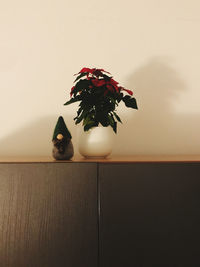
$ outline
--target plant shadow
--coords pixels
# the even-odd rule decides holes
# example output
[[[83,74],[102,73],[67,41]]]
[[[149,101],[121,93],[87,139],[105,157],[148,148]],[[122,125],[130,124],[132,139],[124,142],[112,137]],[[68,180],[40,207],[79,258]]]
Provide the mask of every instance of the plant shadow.
[[[128,77],[126,87],[130,89],[134,87],[135,96],[138,103],[138,110],[122,111],[121,117],[124,123],[118,127],[118,132],[117,141],[113,151],[113,153],[122,155],[141,154],[199,154],[200,140],[199,136],[200,130],[198,123],[200,116],[199,114],[181,114],[176,111],[176,104],[179,100],[180,96],[189,89],[184,81],[183,81],[175,70],[165,58],[152,58],[149,62],[138,69],[130,76]]]

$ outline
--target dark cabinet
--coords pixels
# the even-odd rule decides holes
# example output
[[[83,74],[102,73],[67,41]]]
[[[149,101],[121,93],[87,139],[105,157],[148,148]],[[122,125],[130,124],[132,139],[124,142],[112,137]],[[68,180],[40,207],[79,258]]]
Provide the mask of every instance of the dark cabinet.
[[[132,164],[100,164],[99,170],[100,190],[100,204],[101,208],[100,225],[100,267],[165,267],[200,266],[200,163],[134,163]]]
[[[5,267],[97,267],[98,244],[97,243],[97,175],[95,163],[34,163],[30,164],[24,163],[22,164],[0,164],[0,266]]]
[[[200,162],[114,162],[110,161],[104,162],[98,161],[94,162],[84,161],[60,162],[0,163],[0,267],[7,267],[159,267],[200,267]]]

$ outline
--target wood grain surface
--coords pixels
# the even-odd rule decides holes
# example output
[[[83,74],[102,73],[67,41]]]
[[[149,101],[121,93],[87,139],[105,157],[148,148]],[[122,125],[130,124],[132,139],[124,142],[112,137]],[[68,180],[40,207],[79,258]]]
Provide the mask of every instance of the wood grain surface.
[[[83,163],[88,163],[92,162],[97,163],[109,163],[107,164],[114,163],[125,163],[146,162],[153,162],[151,163],[158,162],[200,162],[200,155],[144,155],[116,156],[112,156],[112,155],[106,158],[85,158],[79,155],[75,155],[71,160],[55,160],[51,157],[46,156],[42,157],[41,156],[37,157],[0,157],[0,164],[3,163],[40,163],[72,163],[76,162]]]
[[[55,164],[45,163],[35,164],[0,164],[0,267],[65,267],[97,267],[97,198],[96,165],[92,163],[76,163],[72,164],[66,163]]]
[[[134,164],[100,164],[99,170],[100,188],[100,204],[101,208],[100,227],[100,267],[191,267],[200,267],[200,163],[136,163]]]

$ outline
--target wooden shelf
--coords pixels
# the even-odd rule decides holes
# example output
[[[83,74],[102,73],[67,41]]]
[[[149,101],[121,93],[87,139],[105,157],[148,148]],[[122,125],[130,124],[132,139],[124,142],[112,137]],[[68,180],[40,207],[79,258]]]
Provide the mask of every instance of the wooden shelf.
[[[39,156],[31,157],[0,157],[0,164],[3,163],[63,163],[84,162],[105,163],[121,163],[152,162],[200,162],[200,155],[155,155],[153,156],[149,155],[143,156],[145,155],[124,156],[111,156],[107,158],[86,158],[77,155],[70,160],[60,160],[58,161],[53,159],[53,157],[43,157]]]

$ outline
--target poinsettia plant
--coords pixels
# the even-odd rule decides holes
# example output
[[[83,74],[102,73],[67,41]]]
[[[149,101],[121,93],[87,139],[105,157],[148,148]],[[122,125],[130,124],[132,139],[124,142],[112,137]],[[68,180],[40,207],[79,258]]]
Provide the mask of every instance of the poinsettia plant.
[[[138,109],[136,99],[132,97],[133,93],[131,90],[126,89],[118,84],[113,78],[110,73],[102,69],[91,68],[83,68],[79,73],[75,74],[77,76],[74,82],[75,83],[70,92],[71,99],[63,105],[68,105],[75,102],[80,101],[79,107],[77,113],[77,115],[74,119],[76,124],[77,124],[83,121],[84,131],[87,131],[93,127],[98,126],[100,122],[100,124],[105,127],[110,125],[113,129],[116,134],[117,130],[117,121],[120,122],[122,121],[116,112],[116,108],[122,100],[128,108]]]

